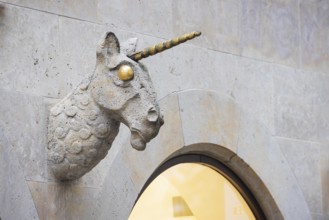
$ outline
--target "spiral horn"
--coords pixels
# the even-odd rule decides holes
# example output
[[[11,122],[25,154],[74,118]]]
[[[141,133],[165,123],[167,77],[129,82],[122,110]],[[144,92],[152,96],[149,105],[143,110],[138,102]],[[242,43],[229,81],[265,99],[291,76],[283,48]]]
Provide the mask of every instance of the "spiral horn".
[[[179,37],[174,38],[171,40],[154,45],[141,51],[135,53],[129,56],[128,57],[136,62],[142,59],[156,54],[163,51],[171,48],[185,42],[201,35],[201,32],[197,31],[196,31],[186,34],[185,34]]]

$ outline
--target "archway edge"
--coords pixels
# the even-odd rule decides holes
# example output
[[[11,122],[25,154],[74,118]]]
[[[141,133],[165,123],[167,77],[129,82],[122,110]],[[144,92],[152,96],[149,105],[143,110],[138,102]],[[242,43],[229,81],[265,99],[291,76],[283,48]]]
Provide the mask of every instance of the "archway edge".
[[[228,149],[227,148],[210,143],[198,143],[187,146],[185,146],[170,156],[167,161],[169,161],[173,158],[186,155],[199,155],[201,160],[200,162],[206,164],[208,163],[202,160],[203,156],[206,156],[212,158],[225,166],[233,172],[243,183],[248,189],[254,198],[258,202],[254,206],[259,206],[266,217],[266,219],[271,219],[275,220],[284,219],[276,203],[271,194],[263,182],[250,166],[237,155]],[[234,185],[238,185],[238,181],[232,184]],[[161,165],[159,168],[161,169]]]

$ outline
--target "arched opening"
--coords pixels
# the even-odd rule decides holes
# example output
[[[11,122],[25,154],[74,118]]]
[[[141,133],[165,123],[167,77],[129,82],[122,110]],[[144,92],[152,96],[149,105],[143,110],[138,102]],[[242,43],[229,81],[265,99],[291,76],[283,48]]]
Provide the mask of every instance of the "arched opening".
[[[207,156],[192,154],[176,157],[166,162],[156,170],[145,185],[130,215],[129,220],[166,219],[194,220],[199,219],[215,220],[222,219],[232,220],[237,219],[241,220],[248,219],[266,219],[259,205],[249,190],[237,176],[227,167],[213,158]]]

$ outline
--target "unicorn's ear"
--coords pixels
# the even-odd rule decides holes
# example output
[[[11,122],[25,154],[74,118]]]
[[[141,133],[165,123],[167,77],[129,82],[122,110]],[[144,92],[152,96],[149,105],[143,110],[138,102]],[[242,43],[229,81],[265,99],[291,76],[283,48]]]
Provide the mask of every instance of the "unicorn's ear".
[[[138,39],[136,38],[131,38],[121,44],[122,52],[123,53],[127,55],[128,56],[133,54],[136,50],[137,43]]]
[[[116,37],[114,33],[110,32],[108,32],[104,40],[104,48],[106,48],[109,56],[115,55],[120,53],[120,46],[118,38]]]
[[[111,57],[120,53],[120,44],[118,39],[113,32],[109,32],[105,34],[105,35],[100,41],[98,44],[97,49],[97,57],[98,61],[102,61],[103,62],[105,57]]]

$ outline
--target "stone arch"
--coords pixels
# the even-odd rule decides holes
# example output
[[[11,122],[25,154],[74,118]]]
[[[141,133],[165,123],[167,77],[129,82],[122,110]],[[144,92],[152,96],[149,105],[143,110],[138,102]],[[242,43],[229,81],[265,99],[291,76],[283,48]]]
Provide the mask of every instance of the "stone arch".
[[[253,193],[268,219],[299,219],[301,215],[306,219],[310,218],[307,205],[301,193],[297,182],[279,148],[273,140],[268,129],[240,108],[238,104],[231,98],[213,91],[197,90],[189,90],[167,96],[160,101],[161,108],[164,112],[165,124],[156,138],[149,143],[145,151],[139,152],[130,148],[128,138],[114,160],[106,179],[115,179],[114,184],[111,189],[101,189],[99,200],[100,204],[116,204],[111,208],[101,208],[106,211],[101,214],[101,219],[111,217],[127,220],[135,202],[149,178],[158,167],[173,157],[190,153],[200,154],[209,156],[223,163],[236,173]],[[110,195],[115,195],[113,200]],[[105,184],[111,180],[106,180]],[[115,216],[120,213],[120,217]]]
[[[243,184],[252,195],[252,199],[255,199],[253,206],[253,210],[257,212],[258,206],[261,211],[258,211],[258,216],[266,215],[266,219],[284,219],[276,203],[265,185],[249,165],[244,162],[238,155],[224,147],[216,145],[209,143],[199,143],[185,146],[171,155],[161,166],[156,169],[156,170],[148,180],[141,191],[141,194],[153,180],[153,179],[167,168],[169,168],[171,161],[182,156],[187,156],[191,155],[194,159],[189,162],[196,162],[198,159],[200,163],[204,163],[209,165],[206,160],[204,162],[204,158],[211,158],[226,167],[234,173],[241,180]],[[236,182],[234,183],[237,185],[240,183]],[[259,219],[264,219],[262,218],[256,218]]]

